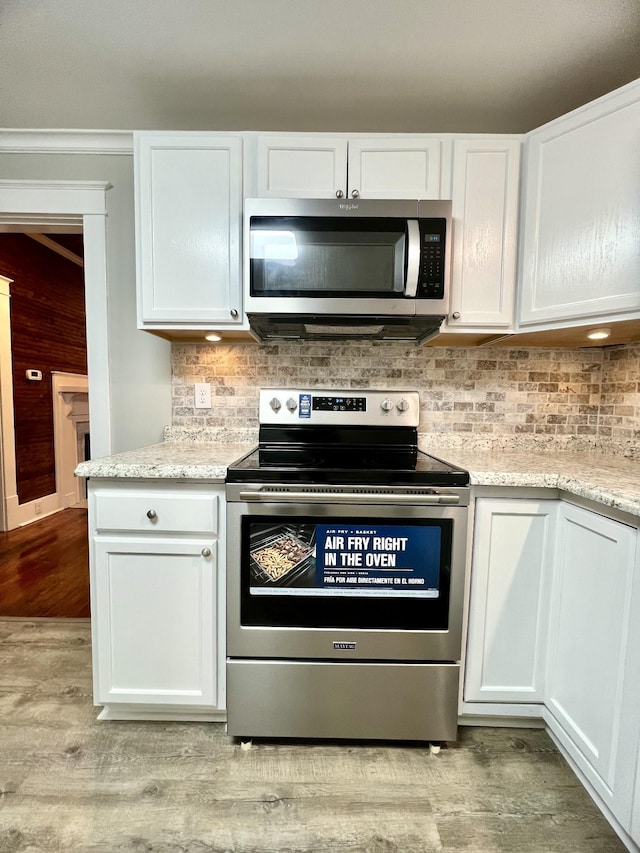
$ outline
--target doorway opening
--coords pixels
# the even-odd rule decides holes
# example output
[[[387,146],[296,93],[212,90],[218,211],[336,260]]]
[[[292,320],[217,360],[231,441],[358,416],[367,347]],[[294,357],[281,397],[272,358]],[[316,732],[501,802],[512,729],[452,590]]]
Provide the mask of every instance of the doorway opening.
[[[0,338],[0,531],[0,616],[30,617],[89,617],[87,510],[82,506],[83,492],[78,506],[77,482],[71,488],[68,470],[59,483],[54,473],[54,485],[38,499],[33,481],[23,494],[24,500],[18,499],[12,365],[8,327],[11,278],[0,276],[0,321],[4,324]],[[80,370],[75,367],[58,371],[62,385],[57,401],[64,417],[58,452],[78,454],[90,443],[97,455],[107,455],[111,449],[111,415],[109,403],[109,376],[106,277],[106,192],[109,187],[107,182],[0,180],[0,233],[39,235],[37,241],[46,246],[54,234],[84,235],[84,257],[83,294],[86,305],[86,342],[91,341]],[[40,503],[37,521],[26,517],[20,505]],[[30,365],[33,375],[23,377],[28,382],[41,383],[38,366]],[[31,450],[35,456],[39,443],[36,439],[26,453],[27,466]],[[68,450],[70,424],[74,428],[73,451]],[[49,397],[53,401],[53,371],[49,371]],[[46,502],[50,493],[57,495],[51,508]],[[100,378],[90,384],[87,377],[92,375]],[[29,332],[35,337],[39,334],[39,326]],[[71,582],[66,584],[64,572]]]

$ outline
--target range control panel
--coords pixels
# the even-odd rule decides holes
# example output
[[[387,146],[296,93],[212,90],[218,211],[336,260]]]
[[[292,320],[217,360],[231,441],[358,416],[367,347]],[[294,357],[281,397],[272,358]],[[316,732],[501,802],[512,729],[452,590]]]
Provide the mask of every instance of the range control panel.
[[[370,391],[341,391],[326,389],[309,390],[272,388],[260,390],[259,417],[260,424],[333,425],[349,425],[376,426],[385,425],[417,427],[419,422],[419,396],[417,391]]]
[[[331,411],[366,412],[366,397],[342,396],[314,396],[312,399],[312,409],[315,411]]]

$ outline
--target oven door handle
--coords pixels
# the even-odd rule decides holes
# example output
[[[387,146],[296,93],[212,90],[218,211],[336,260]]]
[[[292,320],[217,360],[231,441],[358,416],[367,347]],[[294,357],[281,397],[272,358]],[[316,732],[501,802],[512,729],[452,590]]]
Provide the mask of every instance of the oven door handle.
[[[274,501],[304,503],[337,503],[360,504],[400,504],[407,503],[425,505],[456,505],[460,503],[460,496],[456,494],[398,494],[342,492],[268,491],[252,491],[246,490],[240,492],[239,496],[241,501],[263,502]]]

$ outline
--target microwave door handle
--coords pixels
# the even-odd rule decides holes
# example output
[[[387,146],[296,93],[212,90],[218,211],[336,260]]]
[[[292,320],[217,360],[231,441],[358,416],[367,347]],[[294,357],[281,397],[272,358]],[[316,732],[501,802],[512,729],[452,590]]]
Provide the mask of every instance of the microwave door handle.
[[[407,266],[404,293],[405,297],[415,298],[417,293],[420,261],[420,234],[418,221],[409,219],[407,222],[408,246]]]

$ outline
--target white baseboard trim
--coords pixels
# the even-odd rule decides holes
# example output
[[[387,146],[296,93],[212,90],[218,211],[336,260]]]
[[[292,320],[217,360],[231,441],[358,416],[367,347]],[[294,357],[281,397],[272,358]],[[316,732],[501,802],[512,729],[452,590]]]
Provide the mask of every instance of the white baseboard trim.
[[[8,530],[12,530],[17,528],[22,527],[58,512],[63,508],[58,494],[54,493],[32,501],[20,504],[17,495],[11,496],[7,499],[6,504],[8,526]]]
[[[173,709],[151,709],[138,705],[115,705],[111,704],[104,706],[97,719],[101,721],[117,720],[122,721],[155,721],[202,722],[226,722],[227,716],[226,711],[204,711],[199,713],[193,710],[182,711]]]

